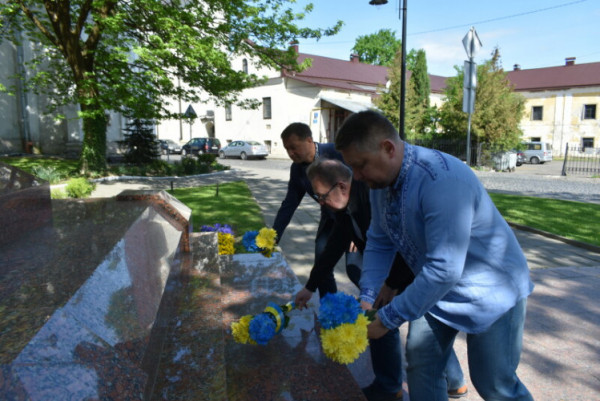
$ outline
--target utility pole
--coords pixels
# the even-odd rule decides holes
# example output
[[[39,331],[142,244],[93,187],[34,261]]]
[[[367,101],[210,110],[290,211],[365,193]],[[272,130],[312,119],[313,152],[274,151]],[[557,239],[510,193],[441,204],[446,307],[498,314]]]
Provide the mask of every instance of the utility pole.
[[[401,139],[405,140],[405,111],[406,77],[406,31],[407,9],[407,0],[400,0],[401,4],[399,12],[400,12],[399,18],[402,20],[401,47],[401,71],[399,111],[399,134]],[[387,4],[388,0],[370,0],[369,5],[382,5]]]

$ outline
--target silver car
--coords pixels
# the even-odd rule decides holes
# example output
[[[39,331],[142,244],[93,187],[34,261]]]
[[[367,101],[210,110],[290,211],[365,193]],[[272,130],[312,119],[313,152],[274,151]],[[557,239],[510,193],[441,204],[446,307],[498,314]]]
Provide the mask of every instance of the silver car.
[[[268,149],[265,145],[260,143],[256,141],[233,141],[219,151],[219,158],[235,157],[239,157],[243,160],[250,158],[258,158],[263,159],[267,157],[268,153]]]

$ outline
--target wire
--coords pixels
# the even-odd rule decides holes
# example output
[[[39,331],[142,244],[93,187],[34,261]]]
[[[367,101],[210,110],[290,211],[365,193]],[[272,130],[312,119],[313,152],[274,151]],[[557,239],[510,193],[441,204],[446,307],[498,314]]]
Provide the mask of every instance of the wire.
[[[483,24],[512,18],[527,15],[541,12],[564,7],[580,3],[587,1],[588,0],[578,0],[567,3],[560,4],[555,6],[548,7],[520,13],[506,16],[489,19],[470,23],[441,28],[425,31],[410,33],[409,36],[443,31]]]

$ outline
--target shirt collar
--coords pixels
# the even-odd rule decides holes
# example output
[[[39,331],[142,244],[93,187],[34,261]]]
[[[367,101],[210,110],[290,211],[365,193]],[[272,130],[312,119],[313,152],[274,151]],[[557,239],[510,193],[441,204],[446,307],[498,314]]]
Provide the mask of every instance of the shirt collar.
[[[397,178],[391,188],[394,191],[399,191],[401,188],[410,168],[414,164],[415,158],[415,148],[411,145],[405,142],[404,143],[403,158],[401,168]]]

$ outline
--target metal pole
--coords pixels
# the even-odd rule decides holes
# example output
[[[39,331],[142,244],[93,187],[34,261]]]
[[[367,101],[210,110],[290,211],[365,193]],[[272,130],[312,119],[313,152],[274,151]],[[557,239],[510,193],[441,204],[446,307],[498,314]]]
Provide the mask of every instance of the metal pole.
[[[467,134],[466,155],[466,162],[468,166],[471,166],[471,146],[470,141],[471,121],[472,114],[470,111],[468,114],[468,129]],[[469,98],[471,97],[471,91],[469,91]],[[469,103],[472,100],[470,99],[469,99]]]
[[[403,141],[405,138],[405,104],[406,82],[406,31],[407,9],[407,0],[401,0],[402,4],[400,11],[402,15],[402,22],[401,45],[402,50],[401,61],[401,81],[400,106],[399,127],[399,131],[400,137]]]

